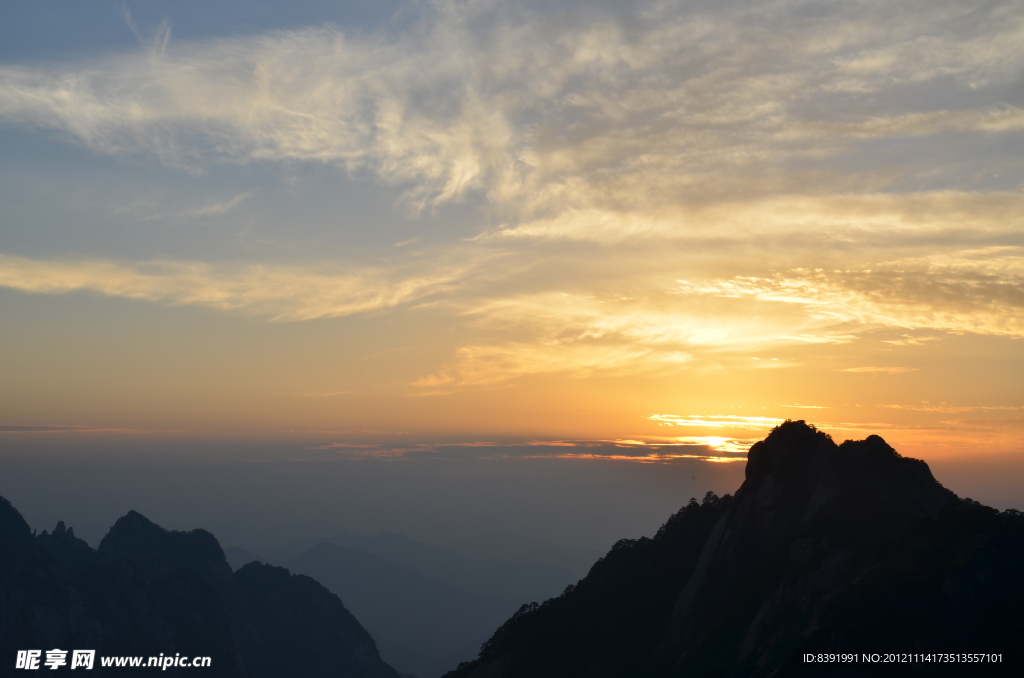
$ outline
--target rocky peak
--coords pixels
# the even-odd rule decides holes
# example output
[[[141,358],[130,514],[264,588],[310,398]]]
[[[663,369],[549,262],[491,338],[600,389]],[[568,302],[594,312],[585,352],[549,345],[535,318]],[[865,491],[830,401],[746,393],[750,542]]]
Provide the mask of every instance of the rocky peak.
[[[122,560],[128,561],[153,577],[162,577],[172,570],[179,568],[189,571],[219,588],[231,579],[232,571],[216,538],[207,531],[200,529],[184,532],[164,529],[135,511],[130,511],[113,525],[99,545],[98,552],[100,559],[106,563]]]
[[[804,510],[800,529],[809,536],[828,534],[854,540],[863,546],[897,538],[916,521],[935,519],[942,507],[956,500],[956,496],[936,481],[926,463],[920,460],[901,456],[879,436],[873,435],[862,441],[845,441],[822,466],[814,493]]]
[[[705,545],[697,568],[677,601],[670,633],[660,651],[683,654],[679,666],[698,671],[711,670],[725,647],[735,656],[763,665],[775,662],[771,648],[788,647],[809,630],[805,622],[813,618],[821,601],[883,556],[887,548],[921,521],[934,520],[942,508],[957,498],[936,481],[924,461],[903,457],[877,435],[836,445],[828,435],[801,421],[787,421],[750,449],[745,482],[736,494],[736,499]]]
[[[787,474],[800,473],[817,467],[837,447],[830,437],[831,436],[802,421],[787,421],[774,429],[765,440],[755,443],[748,452],[748,460],[746,468],[746,484],[756,484],[770,474]]]
[[[85,541],[77,538],[74,534],[73,528],[66,528],[63,521],[59,521],[51,533],[44,531],[35,537],[37,546],[60,561],[69,572],[77,572],[95,563],[96,553]]]

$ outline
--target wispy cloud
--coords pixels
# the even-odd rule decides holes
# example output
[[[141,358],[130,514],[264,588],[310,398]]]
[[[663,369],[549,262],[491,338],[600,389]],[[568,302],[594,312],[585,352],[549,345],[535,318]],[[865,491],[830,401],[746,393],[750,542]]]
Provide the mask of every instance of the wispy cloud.
[[[250,198],[252,194],[251,190],[239,194],[228,200],[220,202],[212,203],[193,209],[186,213],[189,216],[216,216],[224,214],[236,208],[244,201]]]
[[[924,403],[919,405],[883,404],[878,407],[925,412],[946,413],[984,412],[1001,411],[1007,411],[1011,412],[1024,410],[1024,406],[953,406],[945,403],[935,404],[930,404]]]
[[[577,377],[585,377],[594,375],[639,374],[660,368],[675,367],[688,363],[691,358],[688,354],[672,351],[654,351],[646,347],[617,344],[559,343],[552,344],[519,342],[496,345],[464,346],[457,350],[454,365],[414,381],[413,386],[424,390],[423,395],[445,394],[465,387],[495,385],[526,375],[561,374]]]
[[[1021,277],[1008,272],[1001,275],[992,272],[948,271],[937,268],[926,270],[900,270],[884,265],[878,269],[854,270],[796,270],[767,277],[744,277],[706,282],[680,281],[679,291],[686,294],[706,294],[726,298],[745,299],[803,308],[809,316],[825,323],[845,324],[852,323],[864,328],[885,327],[1024,337],[1024,295]]]
[[[100,435],[109,434],[165,434],[173,432],[165,430],[153,430],[111,427],[98,427],[67,425],[0,425],[0,433],[39,433],[96,434]]]
[[[1020,247],[999,246],[882,263],[871,269],[795,269],[764,276],[742,276],[725,279],[681,280],[671,289],[633,280],[632,294],[614,293],[543,292],[484,299],[463,312],[478,330],[497,338],[514,334],[518,339],[475,344],[458,348],[453,365],[420,381],[417,386],[450,388],[502,382],[525,374],[560,372],[582,375],[691,367],[716,352],[737,354],[787,346],[845,344],[870,331],[886,328],[944,333],[1024,337],[1024,277],[1018,274],[1024,254]],[[854,365],[841,371],[896,374],[920,369],[911,365]],[[793,360],[746,359],[749,368],[793,367]],[[649,258],[652,268],[661,265],[657,257]],[[888,343],[910,344],[906,337]]]
[[[755,429],[768,429],[781,423],[785,420],[779,418],[732,415],[690,415],[652,414],[646,418],[661,425],[686,427],[724,428]]]
[[[58,425],[0,425],[0,432],[52,432],[75,431],[83,431],[94,430],[87,427]]]
[[[314,446],[308,449],[334,451],[346,457],[359,458],[414,458],[426,455],[449,454],[526,459],[564,459],[631,462],[638,463],[667,463],[690,460],[724,463],[746,461],[746,452],[757,439],[719,437],[715,436],[667,437],[639,436],[627,439],[585,439],[494,442],[490,441],[399,444],[335,442]]]
[[[211,264],[203,262],[154,261],[134,264],[97,260],[75,260],[53,261],[30,259],[0,254],[0,286],[31,293],[58,294],[80,291],[174,305],[196,305],[227,311],[236,311],[280,321],[294,321],[343,316],[403,304],[449,288],[456,283],[470,265],[457,264],[447,268],[440,264],[428,271],[407,271],[379,268],[363,268],[350,272],[336,272],[324,267],[269,266],[245,264]]]
[[[287,397],[320,398],[328,398],[351,394],[354,391],[346,390],[338,390],[340,391],[308,392],[286,393],[280,395]]]
[[[901,137],[1016,134],[1024,127],[1022,106],[979,95],[1012,84],[1024,62],[1024,18],[1014,4],[947,3],[940,12],[930,3],[901,3],[897,10],[869,2],[823,2],[810,14],[802,3],[718,7],[646,2],[634,7],[628,22],[595,10],[587,20],[561,20],[496,3],[434,3],[415,28],[368,36],[323,26],[230,39],[174,44],[167,25],[143,41],[148,58],[120,54],[91,64],[63,67],[10,66],[0,69],[0,120],[53,129],[101,153],[152,153],[173,165],[202,168],[214,162],[305,161],[372,168],[383,179],[405,186],[412,204],[439,204],[477,190],[502,209],[564,221],[563,208],[631,211],[667,202],[679,205],[700,197],[793,192],[814,177],[819,188],[858,184],[860,192],[906,181],[907,174],[932,177],[946,171],[923,157],[897,168],[863,150],[865,142]],[[803,171],[795,165],[846,155],[867,164],[842,174]],[[642,219],[625,213],[626,229],[645,229]],[[907,87],[926,94],[909,99]]]
[[[884,374],[898,374],[916,371],[918,368],[903,367],[897,366],[863,366],[861,367],[847,368],[838,370],[842,372],[857,373]]]
[[[481,235],[480,239],[590,241],[608,244],[625,242],[670,240],[709,241],[725,238],[749,238],[758,234],[771,233],[777,238],[788,234],[814,232],[815,237],[840,241],[854,239],[868,243],[883,238],[938,235],[970,229],[978,234],[1011,232],[1024,226],[1024,193],[1000,191],[976,192],[942,190],[922,192],[811,195],[796,193],[766,197],[719,196],[717,200],[695,200],[687,204],[674,204],[665,201],[622,209],[592,206],[585,208],[570,206],[554,215],[507,225]]]
[[[145,35],[134,19],[130,9],[126,4],[122,3],[120,9],[122,20],[135,36],[139,43],[151,58],[158,58],[163,56],[170,41],[172,28],[168,20],[164,19],[150,35]]]
[[[143,223],[148,222],[169,220],[174,221],[213,220],[235,210],[254,195],[254,191],[245,191],[230,198],[212,201],[189,208],[161,209],[160,205],[150,201],[119,204],[110,209],[110,214],[123,215],[131,215]]]
[[[886,340],[882,340],[884,343],[899,346],[918,346],[941,340],[939,336],[915,336],[908,334],[903,334],[900,339]]]
[[[478,331],[496,337],[514,335],[520,340],[463,346],[457,350],[453,366],[415,382],[419,387],[457,387],[498,383],[529,374],[562,373],[576,376],[653,372],[686,368],[694,359],[695,350],[743,350],[775,344],[840,341],[833,333],[819,332],[812,336],[792,336],[802,328],[800,320],[782,314],[770,319],[692,304],[690,299],[666,293],[634,298],[609,295],[603,296],[550,292],[485,300],[464,313]],[[764,361],[767,367],[787,367],[788,362]]]
[[[785,420],[780,418],[732,415],[693,415],[653,414],[646,418],[663,426],[674,427],[732,430],[737,431],[762,431],[762,436]],[[951,432],[964,425],[978,425],[991,427],[992,422],[941,421],[937,422],[915,423],[828,421],[816,420],[812,422],[821,430],[863,436],[885,432],[913,432],[930,433]],[[1017,419],[995,422],[1002,425]],[[751,444],[757,439],[737,439],[747,441]],[[970,410],[948,410],[960,412]]]
[[[590,460],[623,461],[642,463],[664,463],[685,460],[697,460],[715,463],[746,462],[746,456],[723,456],[695,453],[689,454],[663,450],[651,451],[645,450],[641,453],[627,454],[600,454],[591,452],[585,453],[564,453],[552,455],[545,455],[565,459]]]

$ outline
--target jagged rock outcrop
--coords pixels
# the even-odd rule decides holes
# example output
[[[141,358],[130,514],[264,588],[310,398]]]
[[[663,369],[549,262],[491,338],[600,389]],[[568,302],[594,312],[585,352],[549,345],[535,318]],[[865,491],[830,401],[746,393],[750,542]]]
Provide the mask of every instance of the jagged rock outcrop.
[[[671,629],[659,649],[660,657],[675,659],[674,674],[735,670],[737,665],[750,674],[786,665],[794,648],[817,629],[818,620],[833,595],[880,561],[911,528],[933,525],[943,507],[956,503],[957,497],[937,483],[923,461],[901,457],[878,436],[836,445],[827,435],[799,422],[782,425],[766,439],[753,445],[748,456],[747,479],[737,492],[735,506],[716,528],[701,556],[701,561],[676,604]]]
[[[17,649],[95,649],[100,656],[210,656],[213,662],[203,675],[245,678],[282,678],[295,675],[398,678],[398,674],[380,659],[374,641],[334,595],[308,577],[256,562],[233,574],[216,539],[206,531],[177,532],[165,530],[134,511],[118,520],[95,551],[61,523],[51,532],[33,536],[21,515],[6,499],[0,498],[0,650],[0,675],[18,675],[13,659]],[[148,673],[154,669],[117,668],[106,671],[124,676]],[[168,667],[166,675],[183,675],[196,669]],[[96,672],[105,673],[97,660]]]
[[[672,609],[658,625],[625,608],[615,623],[622,628],[645,628],[646,638],[595,633],[595,613],[629,590],[654,564],[627,572],[602,590],[587,582],[601,570],[597,565],[576,589],[591,591],[580,614],[563,613],[553,625],[553,610],[569,607],[558,600],[520,611],[482,649],[480,658],[449,673],[447,678],[525,678],[529,676],[599,677],[768,676],[803,675],[793,656],[799,648],[842,650],[860,648],[1004,652],[1010,661],[1021,652],[1024,625],[1024,516],[1015,511],[1001,512],[958,497],[938,484],[924,462],[900,456],[878,436],[836,445],[829,436],[802,422],[785,422],[749,451],[745,481],[712,526],[675,533],[672,539],[687,540],[687,556],[676,558],[676,592],[663,588]],[[956,668],[931,666],[900,667],[903,675],[965,675]],[[538,646],[547,647],[547,655],[567,658],[554,674],[533,662]],[[845,668],[833,675],[863,675],[857,668]]]

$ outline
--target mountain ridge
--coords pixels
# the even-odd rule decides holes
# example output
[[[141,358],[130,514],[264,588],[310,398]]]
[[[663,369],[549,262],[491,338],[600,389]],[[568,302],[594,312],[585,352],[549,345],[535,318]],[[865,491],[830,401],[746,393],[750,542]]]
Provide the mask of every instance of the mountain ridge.
[[[478,658],[447,673],[446,678],[642,678],[797,676],[810,670],[794,661],[799,648],[838,651],[859,648],[1005,652],[1007,662],[1016,662],[1024,632],[1024,587],[1018,574],[1024,567],[1024,515],[1014,510],[999,512],[954,494],[935,480],[925,462],[901,456],[878,435],[837,445],[829,436],[803,421],[786,421],[750,449],[744,482],[733,497],[708,495],[700,505],[693,501],[672,518],[653,540],[621,540],[576,586],[540,605],[523,606],[482,647]],[[903,666],[901,675],[958,675],[955,667]],[[675,552],[674,578],[651,577],[651,573],[667,567],[669,552]],[[622,600],[636,599],[638,589],[649,603],[630,607]],[[846,667],[833,675],[861,675],[859,668]]]
[[[33,535],[23,517],[8,500],[0,497],[0,646],[6,659],[0,664],[0,676],[19,675],[13,660],[16,650],[87,649],[96,650],[96,672],[131,676],[145,669],[102,669],[99,658],[113,656],[209,656],[213,661],[207,675],[243,678],[269,678],[286,675],[333,676],[340,672],[354,678],[399,678],[398,673],[380,659],[374,640],[334,594],[312,578],[258,562],[233,573],[215,537],[205,530],[167,531],[133,510],[116,521],[95,551],[60,521],[53,531]],[[167,667],[168,675],[186,675],[189,668]]]

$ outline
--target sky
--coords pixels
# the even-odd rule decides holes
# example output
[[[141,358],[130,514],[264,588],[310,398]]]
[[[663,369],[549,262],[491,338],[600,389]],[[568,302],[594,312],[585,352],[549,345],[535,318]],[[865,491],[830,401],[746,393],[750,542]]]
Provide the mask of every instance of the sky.
[[[377,464],[369,486],[400,495],[384,468],[404,475],[440,459],[452,479],[485,462],[489,478],[639,478],[618,505],[647,506],[631,526],[650,523],[679,497],[651,488],[715,465],[715,490],[730,491],[741,481],[745,449],[784,419],[806,419],[842,441],[879,433],[900,452],[957,471],[943,481],[956,492],[961,481],[981,500],[1024,508],[1024,483],[1006,485],[1024,453],[1024,8],[1022,1],[536,2],[78,2],[56,0],[0,7],[0,434],[3,462],[59,473],[51,454],[124,466],[128,457],[261,459],[272,447],[279,460]],[[0,492],[71,510],[97,505],[85,494],[75,506],[27,476]]]

